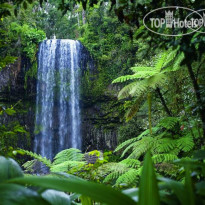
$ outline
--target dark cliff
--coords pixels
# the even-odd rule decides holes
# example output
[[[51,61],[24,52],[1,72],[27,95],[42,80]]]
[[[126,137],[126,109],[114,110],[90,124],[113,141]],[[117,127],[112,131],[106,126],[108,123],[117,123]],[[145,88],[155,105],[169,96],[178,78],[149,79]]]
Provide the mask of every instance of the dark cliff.
[[[98,79],[98,72],[93,63],[88,66],[89,70],[82,70],[81,93],[82,93],[80,107],[81,105],[82,134],[83,140],[82,151],[97,149],[102,150],[106,149],[110,150],[115,148],[117,144],[117,127],[121,124],[119,116],[118,116],[120,104],[117,100],[116,93],[117,91],[110,86],[97,96],[90,91],[88,95],[84,95],[83,92],[87,89],[86,84],[83,83],[85,74],[89,73],[89,80],[94,86]],[[28,77],[27,82],[25,79],[26,74],[31,66],[29,60],[21,56],[15,63],[8,66],[0,72],[0,97],[2,102],[8,105],[17,105],[16,107],[17,111],[15,115],[11,116],[2,116],[0,122],[4,124],[14,121],[18,121],[30,134],[30,140],[19,138],[18,147],[32,150],[33,145],[35,121],[35,112],[36,90],[36,78]],[[85,58],[88,58],[86,49],[82,46],[85,51],[85,55],[82,58],[81,64],[85,64]]]

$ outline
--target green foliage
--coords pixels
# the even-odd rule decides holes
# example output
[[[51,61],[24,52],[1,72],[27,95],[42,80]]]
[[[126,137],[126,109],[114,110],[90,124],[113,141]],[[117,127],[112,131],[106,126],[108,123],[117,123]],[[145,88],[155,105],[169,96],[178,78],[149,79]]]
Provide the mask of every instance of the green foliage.
[[[155,205],[159,205],[160,203],[158,187],[156,178],[155,171],[153,166],[151,157],[150,152],[148,152],[145,157],[142,173],[140,180],[139,193],[139,204],[142,205],[146,205],[150,204]]]
[[[115,150],[115,152],[122,150],[121,157],[128,156],[128,159],[140,159],[149,149],[152,154],[153,163],[158,164],[169,163],[179,158],[182,154],[182,151],[184,154],[191,152],[194,148],[194,139],[189,130],[188,132],[182,134],[180,131],[174,133],[178,126],[179,118],[169,117],[161,120],[152,130],[152,134],[150,134],[149,130],[146,130],[136,137],[131,139],[127,140],[118,146]],[[160,166],[159,171],[163,169],[166,174],[174,174],[169,170],[165,168],[167,167]]]
[[[7,178],[1,174],[0,187],[0,191],[1,203],[5,204],[38,204],[61,204],[67,202],[71,203],[71,197],[63,192],[73,192],[78,193],[91,198],[93,200],[104,203],[109,204],[114,204],[112,203],[121,204],[135,204],[133,200],[129,197],[122,193],[104,185],[102,185],[86,181],[71,175],[64,175],[64,177],[36,177],[32,176],[28,177],[22,177],[22,172],[20,168],[16,162],[10,165],[11,159],[7,160],[1,156],[0,163],[0,173],[7,173],[8,170],[10,172],[9,179],[11,180],[6,183],[1,183],[9,178]],[[37,187],[38,192],[26,187],[28,184]],[[21,171],[21,175],[14,173],[19,173],[19,169]],[[14,199],[13,195],[15,195]],[[17,195],[20,197],[16,197]]]
[[[41,30],[40,30],[30,27],[27,25],[26,24],[22,25],[22,26],[17,23],[14,22],[10,24],[11,34],[14,38],[20,38],[21,44],[23,48],[23,50],[22,50],[31,61],[31,62],[34,61],[38,46],[38,45],[41,41],[45,39],[45,33]]]
[[[66,161],[79,161],[83,160],[84,156],[79,149],[71,148],[72,149],[67,149],[60,152],[54,157],[54,162],[52,163],[56,164],[59,164]]]
[[[14,160],[10,158],[6,159],[5,157],[0,156],[0,183],[2,183],[2,182],[12,178],[22,177],[23,175],[23,173],[19,165]]]
[[[174,49],[176,50],[170,50],[162,52],[161,52],[155,60],[152,67],[143,66],[133,67],[130,69],[135,73],[132,75],[128,75],[122,76],[114,80],[112,83],[122,83],[127,81],[130,80],[134,81],[125,86],[119,93],[118,95],[118,99],[122,99],[130,97],[135,97],[135,102],[132,106],[128,112],[126,116],[127,120],[129,120],[138,112],[139,108],[140,101],[143,100],[143,97],[146,93],[149,97],[149,93],[154,91],[151,91],[163,86],[167,83],[168,76],[166,74],[169,72],[178,70],[180,67],[180,65],[184,58],[184,53],[180,53],[177,57],[177,53],[178,49]],[[150,114],[151,112],[151,107],[150,105],[149,112]],[[150,103],[150,98],[148,98],[149,105]],[[150,129],[151,127],[151,121],[150,123]]]
[[[0,71],[1,69],[6,67],[6,65],[13,63],[14,63],[17,58],[15,57],[9,56],[7,56],[2,59],[1,57],[0,64]]]
[[[106,176],[103,181],[104,183],[108,183],[113,185],[117,187],[125,187],[136,186],[139,180],[140,171],[141,166],[139,161],[137,160],[131,159],[133,160],[124,160],[120,162],[116,163],[112,162],[111,163],[107,163],[99,167],[98,170],[97,174],[103,177],[104,176]]]
[[[26,131],[25,127],[21,125],[18,121],[14,120],[12,120],[7,123],[3,124],[4,123],[0,123],[0,130],[1,134],[0,139],[0,154],[6,156],[12,156],[12,151],[17,148],[18,141],[21,139],[22,140],[24,139],[27,144],[29,144],[30,143],[29,138],[30,134]],[[13,106],[8,107],[8,105],[5,105],[1,104],[0,109],[0,116],[3,117],[14,117],[16,114],[17,113]],[[16,105],[18,104],[17,102]]]
[[[34,158],[46,165],[46,166],[51,167],[51,161],[45,157],[41,157],[43,156],[37,154],[30,151],[24,150],[22,149],[21,149],[14,151],[14,154],[18,154],[17,153],[22,155],[26,155],[25,154]]]
[[[139,205],[158,204],[170,204],[174,203],[183,205],[188,204],[202,204],[205,199],[204,192],[203,193],[205,181],[204,183],[205,166],[204,162],[199,160],[204,160],[205,152],[202,150],[195,154],[193,158],[188,160],[181,160],[176,162],[184,171],[185,183],[180,182],[167,178],[159,178],[159,183],[157,181],[151,157],[149,152],[146,154],[140,179],[140,184],[139,188],[129,189],[122,192],[107,186],[87,181],[71,175],[60,173],[52,177],[47,176],[41,177],[34,176],[22,177],[22,172],[17,163],[9,159],[2,157],[0,159],[0,191],[1,203],[5,204],[27,204],[27,202],[30,204],[54,204],[75,203],[77,198],[80,197],[82,204],[96,204],[94,201],[110,204],[136,204],[136,201]],[[131,170],[127,172],[127,175],[126,179],[129,179]],[[35,190],[31,189],[30,186],[36,186]],[[201,180],[194,181],[195,176]],[[75,193],[71,195],[65,194],[70,192]],[[9,175],[5,176],[5,175],[8,171]],[[9,180],[5,177],[9,176]],[[133,159],[131,165],[134,162]],[[133,177],[131,180],[135,180]]]

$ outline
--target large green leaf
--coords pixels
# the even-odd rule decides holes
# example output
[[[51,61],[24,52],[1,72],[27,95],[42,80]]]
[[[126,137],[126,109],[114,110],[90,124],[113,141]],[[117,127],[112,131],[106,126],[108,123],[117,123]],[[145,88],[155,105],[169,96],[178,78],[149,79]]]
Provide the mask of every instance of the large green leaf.
[[[11,158],[7,158],[0,156],[0,183],[4,181],[12,178],[21,177],[23,176],[23,173],[19,165],[12,159]]]
[[[184,205],[188,204],[186,203],[187,201],[186,199],[187,197],[185,193],[184,186],[181,182],[175,181],[171,179],[167,178],[159,178],[163,183],[160,185],[161,189],[167,190],[165,189],[173,191],[175,195],[176,195],[180,202],[180,204]]]
[[[37,194],[38,193],[34,191],[19,185],[13,184],[1,184],[0,187],[0,205],[37,205],[35,204],[44,205],[49,205],[49,203],[47,202]]]
[[[158,188],[157,183],[155,172],[152,161],[151,157],[150,152],[148,152],[145,157],[142,173],[140,180],[139,193],[139,205],[159,205],[160,203],[159,196],[159,192]]]
[[[82,205],[93,205],[92,200],[90,197],[84,196],[82,196],[80,197]]]
[[[122,192],[130,197],[135,201],[138,202],[138,198],[139,190],[138,188],[131,188],[129,189],[123,190]]]
[[[136,203],[132,200],[132,199],[118,191],[104,185],[90,182],[83,180],[76,179],[72,178],[61,179],[61,178],[42,177],[30,176],[31,177],[18,178],[10,180],[10,182],[22,184],[29,184],[34,186],[38,186],[43,188],[54,189],[62,191],[72,192],[79,193],[83,195],[87,196],[99,202],[102,202],[113,205],[114,204],[123,205],[127,204],[131,205]]]
[[[205,181],[200,181],[202,182],[196,183],[196,185],[197,193],[201,195],[205,196]]]
[[[185,182],[185,186],[186,196],[187,204],[191,205],[195,205],[195,198],[193,189],[192,180],[190,174],[191,173],[189,167],[186,167]]]
[[[68,195],[63,192],[49,189],[49,190],[44,191],[41,195],[42,195],[42,199],[43,198],[47,201],[52,205],[70,205],[71,203],[71,201],[69,195]]]

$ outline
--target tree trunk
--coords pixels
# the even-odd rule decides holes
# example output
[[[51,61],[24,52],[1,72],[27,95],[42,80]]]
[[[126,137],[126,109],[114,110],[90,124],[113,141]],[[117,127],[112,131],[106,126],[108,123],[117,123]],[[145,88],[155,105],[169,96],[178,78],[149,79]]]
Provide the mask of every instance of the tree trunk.
[[[192,67],[190,63],[187,63],[187,66],[190,77],[193,85],[196,97],[197,103],[197,104],[199,107],[199,112],[201,119],[202,123],[203,135],[205,138],[205,107],[202,100],[199,86],[197,82],[197,78],[196,80]],[[202,143],[205,144],[205,142]]]
[[[169,116],[172,116],[172,114],[170,110],[169,110],[167,106],[164,98],[160,90],[160,88],[157,88],[156,90],[158,94],[162,104],[166,112]]]

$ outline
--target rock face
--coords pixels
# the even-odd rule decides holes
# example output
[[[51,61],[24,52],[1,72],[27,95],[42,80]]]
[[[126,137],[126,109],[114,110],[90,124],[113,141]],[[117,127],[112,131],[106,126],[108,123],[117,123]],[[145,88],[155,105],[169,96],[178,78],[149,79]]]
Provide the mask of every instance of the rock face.
[[[10,102],[18,100],[35,100],[36,86],[36,81],[33,77],[33,79],[28,79],[27,83],[27,87],[25,90],[25,75],[27,71],[28,71],[30,67],[30,63],[29,60],[23,57],[19,57],[14,64],[12,64],[8,66],[0,71],[0,95],[1,101]]]
[[[117,128],[120,124],[120,120],[118,114],[119,102],[118,102],[116,97],[110,96],[102,96],[102,98],[93,103],[85,102],[84,102],[82,110],[82,123],[83,149],[88,151],[96,149],[101,150],[111,150],[115,148],[117,144]]]
[[[95,149],[102,150],[111,150],[115,148],[117,144],[117,127],[121,124],[119,116],[118,116],[120,104],[116,96],[116,90],[109,87],[106,91],[101,94],[97,98],[91,95],[89,97],[82,95],[80,101],[81,112],[82,140],[82,151],[90,151]],[[19,140],[19,147],[33,150],[33,146],[35,121],[36,88],[36,82],[35,78],[28,78],[27,82],[27,86],[25,89],[25,76],[30,66],[29,61],[25,58],[19,58],[15,63],[2,70],[0,73],[0,97],[2,102],[8,103],[11,105],[15,105],[19,100],[23,111],[24,112],[19,112],[14,116],[10,116],[1,118],[0,121],[1,123],[5,123],[14,120],[18,120],[21,125],[30,133],[30,143],[28,146],[28,142],[21,143]],[[89,71],[91,74],[95,74],[95,81],[97,77],[97,69],[93,65],[89,67]],[[86,51],[82,53],[82,59],[89,58],[86,50],[83,46],[81,49]],[[82,79],[86,72],[86,71],[82,69]],[[84,59],[82,62],[83,63],[87,62]],[[91,76],[91,81],[93,80]]]
[[[19,123],[24,129],[30,133],[30,138],[21,135],[17,136],[18,138],[17,146],[21,148],[28,149],[32,149],[32,144],[34,128],[35,111],[35,107],[36,81],[35,79],[28,79],[27,89],[24,88],[25,84],[25,72],[29,69],[30,65],[29,61],[25,58],[19,57],[14,64],[8,66],[0,71],[0,97],[3,107],[7,107],[14,106],[16,114],[11,116],[4,114],[0,119],[0,123],[7,126],[15,122],[19,122]]]

